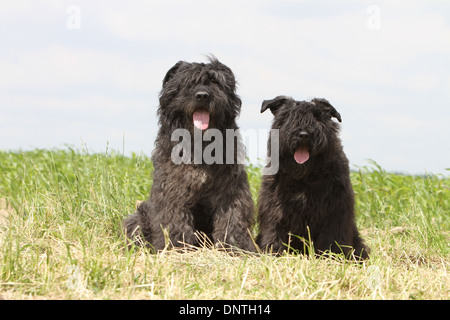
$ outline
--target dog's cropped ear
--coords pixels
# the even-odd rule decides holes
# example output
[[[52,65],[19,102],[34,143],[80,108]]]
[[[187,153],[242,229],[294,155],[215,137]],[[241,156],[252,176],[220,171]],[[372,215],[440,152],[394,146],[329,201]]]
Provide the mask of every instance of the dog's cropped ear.
[[[165,76],[163,80],[163,86],[169,81],[178,70],[179,69],[181,65],[185,64],[187,62],[182,61],[178,61],[174,66],[169,69]]]
[[[320,110],[322,113],[327,114],[331,117],[335,117],[339,122],[342,122],[341,116],[333,106],[325,99],[316,98],[311,101],[320,109]]]
[[[273,115],[275,115],[280,106],[281,106],[287,102],[289,100],[291,100],[291,98],[286,96],[277,96],[277,97],[271,100],[264,100],[262,104],[261,110],[260,112],[262,113],[268,109],[270,109]]]

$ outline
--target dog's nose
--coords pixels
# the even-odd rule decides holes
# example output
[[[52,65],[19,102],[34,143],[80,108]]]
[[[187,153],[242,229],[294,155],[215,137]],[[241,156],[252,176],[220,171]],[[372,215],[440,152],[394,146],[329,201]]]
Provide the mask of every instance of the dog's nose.
[[[299,137],[303,139],[305,139],[309,138],[309,134],[305,131],[301,131],[299,134]]]
[[[207,92],[203,91],[199,91],[195,94],[195,98],[199,101],[208,101],[209,99],[209,94]]]

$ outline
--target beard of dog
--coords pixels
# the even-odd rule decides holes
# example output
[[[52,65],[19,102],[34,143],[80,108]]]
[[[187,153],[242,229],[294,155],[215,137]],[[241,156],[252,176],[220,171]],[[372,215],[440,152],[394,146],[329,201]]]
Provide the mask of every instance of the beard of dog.
[[[212,58],[209,64],[199,63],[190,63],[182,61],[178,62],[175,66],[170,69],[163,81],[163,88],[160,94],[160,106],[158,109],[159,123],[161,127],[170,127],[171,130],[183,128],[188,130],[192,133],[195,127],[201,130],[212,128],[224,130],[233,126],[235,118],[239,115],[241,106],[241,101],[239,97],[236,93],[236,82],[231,69],[221,63],[216,59]]]
[[[180,61],[169,70],[163,81],[163,86],[160,96],[160,105],[157,112],[160,126],[156,143],[156,157],[170,157],[172,150],[179,141],[171,141],[171,134],[178,129],[187,129],[192,137],[198,136],[194,131],[199,130],[204,133],[206,129],[218,129],[223,136],[225,142],[226,129],[239,129],[234,119],[240,114],[241,100],[236,93],[236,82],[231,69],[214,58],[210,58],[210,63],[191,63]],[[191,164],[194,160],[194,143],[191,143]],[[211,142],[202,141],[202,151]],[[234,158],[237,163],[237,150],[237,142],[236,142]],[[227,162],[224,157],[223,162]]]
[[[323,167],[327,162],[331,162],[335,160],[333,157],[341,144],[339,137],[340,126],[329,117],[320,115],[314,115],[311,111],[311,107],[308,102],[297,103],[297,106],[286,106],[276,111],[277,116],[275,118],[271,129],[279,129],[279,149],[280,173],[288,174],[294,178],[299,179],[306,177],[316,167]],[[268,142],[268,153],[271,154],[271,136]],[[303,137],[307,134],[307,138]]]

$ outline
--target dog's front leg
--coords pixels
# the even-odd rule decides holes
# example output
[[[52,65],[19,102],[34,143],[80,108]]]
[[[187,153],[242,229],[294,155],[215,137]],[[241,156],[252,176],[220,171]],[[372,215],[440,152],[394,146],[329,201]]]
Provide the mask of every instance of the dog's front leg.
[[[214,211],[213,216],[213,229],[212,236],[216,246],[232,246],[237,247],[246,251],[255,251],[255,247],[251,232],[251,227],[253,219],[253,203],[250,197],[239,197],[237,196],[233,198],[221,197],[221,201]]]

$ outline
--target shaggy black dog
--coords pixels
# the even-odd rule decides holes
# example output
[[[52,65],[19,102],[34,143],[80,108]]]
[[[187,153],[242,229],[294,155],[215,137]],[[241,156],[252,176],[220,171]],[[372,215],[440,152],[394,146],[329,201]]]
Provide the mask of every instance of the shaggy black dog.
[[[123,225],[127,236],[137,243],[145,242],[156,251],[162,249],[168,244],[172,247],[179,247],[185,244],[199,245],[199,233],[206,235],[208,240],[217,245],[232,246],[251,251],[255,249],[250,234],[250,229],[253,222],[254,207],[244,166],[239,160],[238,150],[242,153],[238,129],[235,119],[240,113],[241,101],[236,92],[236,82],[232,70],[212,56],[207,63],[190,63],[182,61],[175,64],[164,77],[158,112],[160,126],[152,156],[154,168],[152,185],[149,199],[139,205],[136,212],[124,220]]]
[[[339,124],[332,120],[333,116],[341,123],[341,116],[326,99],[313,99],[312,102],[296,101],[290,97],[280,96],[272,100],[263,102],[261,112],[270,109],[275,116],[272,129],[278,129],[279,141],[279,170],[275,175],[264,175],[259,197],[258,217],[260,229],[257,243],[263,250],[280,253],[285,249],[293,249],[307,254],[310,247],[305,244],[311,244],[317,254],[329,250],[335,253],[343,253],[348,258],[355,256],[359,259],[368,258],[369,248],[362,242],[355,224],[354,203],[354,194],[350,180],[349,164],[342,147],[338,134],[340,129]],[[271,153],[271,141],[273,133],[269,139],[269,156]]]

